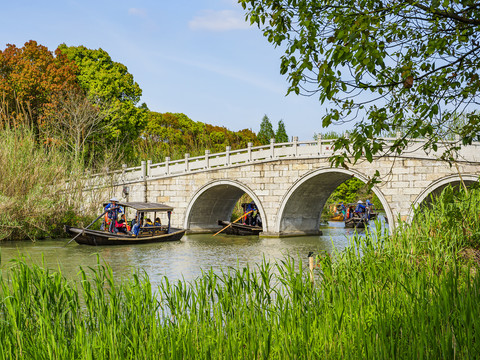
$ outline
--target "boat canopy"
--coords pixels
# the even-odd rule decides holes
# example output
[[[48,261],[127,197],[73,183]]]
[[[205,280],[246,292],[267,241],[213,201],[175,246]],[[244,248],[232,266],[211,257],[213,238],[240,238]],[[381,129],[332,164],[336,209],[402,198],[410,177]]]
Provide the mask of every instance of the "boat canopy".
[[[164,211],[166,212],[173,211],[173,207],[172,207],[168,205],[159,203],[131,202],[117,202],[117,206],[129,207],[139,211],[147,212]],[[104,203],[104,207],[105,206],[109,203],[107,202],[108,203]]]

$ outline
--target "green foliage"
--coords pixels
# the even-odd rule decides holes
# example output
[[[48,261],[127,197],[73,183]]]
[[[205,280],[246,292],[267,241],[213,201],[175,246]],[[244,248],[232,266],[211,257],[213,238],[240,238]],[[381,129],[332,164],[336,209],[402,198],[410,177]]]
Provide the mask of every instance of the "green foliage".
[[[356,178],[352,177],[337,187],[333,193],[331,194],[326,203],[327,207],[332,204],[338,204],[341,200],[346,204],[351,203],[355,203],[359,200],[365,201],[368,199],[373,203],[376,209],[383,209],[382,204],[372,191],[370,191],[367,184]]]
[[[285,126],[283,120],[280,120],[278,124],[278,126],[277,130],[275,134],[275,142],[278,143],[284,143],[289,141],[289,138],[286,132]]]
[[[113,61],[107,52],[101,49],[95,50],[88,49],[84,46],[70,47],[63,44],[58,47],[62,53],[75,63],[78,68],[77,78],[80,85],[94,102],[100,102],[104,104],[108,104],[110,115],[104,118],[105,132],[98,136],[97,143],[104,147],[101,151],[109,148],[116,143],[122,144],[124,148],[124,153],[127,158],[133,154],[132,144],[134,140],[138,138],[145,124],[147,110],[144,106],[136,107],[140,99],[142,92],[125,65]],[[93,152],[99,149],[92,149]]]
[[[260,129],[257,135],[258,141],[259,139],[260,144],[265,145],[271,144],[270,143],[270,139],[275,138],[275,134],[273,128],[273,127],[267,115],[264,115],[264,116],[260,125]]]
[[[247,129],[236,132],[230,131],[224,127],[220,127],[193,121],[184,114],[180,113],[158,113],[149,111],[145,128],[140,137],[137,139],[135,148],[136,156],[142,159],[149,159],[160,162],[165,160],[165,156],[174,159],[183,158],[185,153],[189,153],[192,156],[204,155],[206,148],[212,152],[224,152],[227,145],[234,149],[245,148],[249,142],[257,145],[258,141],[254,133]]]
[[[406,243],[406,238],[413,238],[417,239],[415,246],[417,252],[429,253],[437,257],[440,262],[444,254],[445,249],[451,249],[457,251],[463,248],[469,248],[480,249],[480,188],[478,184],[473,185],[466,191],[462,188],[456,188],[449,186],[444,189],[440,195],[433,197],[432,202],[416,209],[412,226],[405,224],[401,231],[404,235],[403,241],[402,245],[406,247],[411,246]]]
[[[341,137],[342,135],[334,131],[331,131],[327,132],[318,134],[314,133],[313,139],[317,141],[319,137],[319,135],[321,135],[321,139],[326,140],[333,139],[337,139]]]
[[[358,121],[349,137],[341,137],[334,144],[338,153],[331,159],[333,164],[346,166],[364,156],[371,162],[374,155],[384,152],[400,153],[406,148],[409,138],[422,138],[426,140],[425,150],[437,148],[451,132],[461,135],[461,142],[447,146],[443,159],[454,161],[453,153],[461,146],[469,144],[478,137],[480,130],[480,116],[472,104],[478,103],[480,62],[478,55],[480,48],[480,9],[469,2],[461,1],[394,2],[368,1],[360,2],[348,0],[343,2],[282,0],[239,0],[246,11],[251,24],[257,24],[271,44],[285,50],[281,58],[280,73],[286,76],[290,84],[288,93],[318,96],[321,103],[328,103],[329,108],[322,120],[322,126],[354,120]],[[401,132],[401,137],[391,147],[379,140],[371,141],[383,134]],[[465,121],[460,127],[456,127],[458,116],[464,116]]]

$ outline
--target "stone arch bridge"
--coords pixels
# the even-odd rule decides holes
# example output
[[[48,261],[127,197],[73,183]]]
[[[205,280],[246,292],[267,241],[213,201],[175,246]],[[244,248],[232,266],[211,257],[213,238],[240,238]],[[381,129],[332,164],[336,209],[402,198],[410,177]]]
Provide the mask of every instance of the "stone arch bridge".
[[[190,232],[202,232],[218,230],[217,220],[230,218],[235,204],[245,192],[256,202],[263,221],[263,236],[288,236],[318,234],[321,212],[330,194],[342,183],[353,176],[367,183],[378,169],[383,181],[372,188],[383,205],[389,222],[393,228],[399,218],[406,220],[410,219],[416,206],[430,198],[430,194],[441,191],[447,184],[458,185],[462,181],[468,184],[478,181],[480,173],[480,142],[460,149],[455,165],[451,166],[438,158],[443,149],[427,154],[423,149],[423,141],[411,142],[408,150],[401,156],[386,155],[374,158],[372,164],[363,159],[347,170],[331,167],[328,158],[333,154],[330,140],[274,144],[273,139],[268,146],[253,147],[249,143],[248,148],[232,151],[228,146],[225,152],[212,154],[207,150],[204,156],[191,157],[187,153],[184,159],[155,164],[143,161],[140,167],[127,168],[123,166],[122,170],[91,176],[88,189],[100,189],[104,197],[115,196],[124,201],[146,201],[167,203],[175,208],[171,218],[174,224],[185,228]]]

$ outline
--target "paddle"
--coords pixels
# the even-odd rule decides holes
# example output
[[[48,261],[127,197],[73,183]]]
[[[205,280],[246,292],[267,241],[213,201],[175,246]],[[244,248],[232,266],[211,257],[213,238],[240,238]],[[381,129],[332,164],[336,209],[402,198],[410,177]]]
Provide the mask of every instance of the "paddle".
[[[213,235],[214,236],[218,234],[229,227],[234,223],[238,221],[250,213],[254,211],[255,210],[252,210],[244,214],[240,217],[234,221],[229,224],[225,227]]]
[[[85,228],[83,230],[87,229],[91,226],[97,221],[106,213],[109,211],[115,210],[119,208],[120,207],[114,207],[116,208],[112,208],[105,211],[99,216],[91,223]],[[83,231],[79,233],[73,238],[64,246],[66,246],[72,242],[74,240],[80,235],[83,234]]]

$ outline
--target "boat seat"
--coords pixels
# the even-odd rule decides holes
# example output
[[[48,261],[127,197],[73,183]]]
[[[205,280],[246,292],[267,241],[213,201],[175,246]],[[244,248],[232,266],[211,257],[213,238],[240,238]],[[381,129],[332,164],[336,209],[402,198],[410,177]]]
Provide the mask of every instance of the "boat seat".
[[[156,233],[158,233],[166,231],[166,227],[164,226],[145,226],[140,228],[140,233],[147,234],[145,233],[150,233],[153,235]]]

